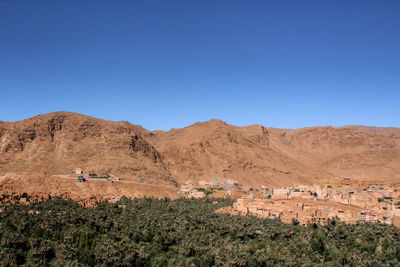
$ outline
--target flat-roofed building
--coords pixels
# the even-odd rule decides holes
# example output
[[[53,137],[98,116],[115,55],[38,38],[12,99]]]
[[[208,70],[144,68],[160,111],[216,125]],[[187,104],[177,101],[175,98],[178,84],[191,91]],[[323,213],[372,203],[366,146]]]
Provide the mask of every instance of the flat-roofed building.
[[[273,189],[273,195],[277,197],[287,197],[289,193],[289,189],[285,188],[281,188],[277,189]]]

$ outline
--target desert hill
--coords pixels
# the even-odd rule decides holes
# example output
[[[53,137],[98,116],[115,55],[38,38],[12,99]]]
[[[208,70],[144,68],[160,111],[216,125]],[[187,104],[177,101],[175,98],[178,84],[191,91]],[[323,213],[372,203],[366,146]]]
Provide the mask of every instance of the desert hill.
[[[275,184],[310,181],[315,177],[323,174],[316,169],[310,168],[299,161],[272,148],[270,144],[270,133],[265,127],[258,125],[243,127],[235,127],[219,120],[213,120],[203,123],[197,123],[188,127],[154,134],[148,136],[149,140],[154,144],[163,157],[164,161],[171,173],[180,183],[187,179],[196,180],[216,178],[228,178],[235,179],[241,182],[250,184],[254,183]]]
[[[38,116],[28,119],[11,123],[7,122],[0,124],[0,172],[17,172],[69,173],[78,166],[89,172],[101,175],[117,173],[119,175],[131,176],[173,182],[169,173],[163,164],[160,153],[142,136],[146,131],[142,127],[125,122],[117,122],[107,121],[69,112],[58,112]]]
[[[316,167],[321,171],[327,175],[356,177],[365,178],[392,179],[400,177],[400,129],[395,128],[359,127],[348,126],[339,128],[329,127],[316,127],[293,130],[269,129],[273,140],[272,146],[283,153],[287,154],[305,164]]]
[[[337,128],[331,127],[315,127],[292,130],[269,128],[258,125],[242,127],[236,127],[217,120],[212,120],[204,123],[197,123],[186,128],[152,134],[149,138],[164,158],[169,169],[180,182],[186,178],[197,179],[211,177],[219,177],[232,178],[246,183],[285,184],[304,182],[315,182],[322,178],[337,177],[350,177],[386,179],[400,178],[400,128],[385,128],[358,126],[349,126]]]
[[[137,181],[142,178],[161,184],[176,185],[187,180],[204,180],[232,178],[244,184],[285,185],[306,182],[317,182],[335,177],[357,177],[361,179],[380,179],[388,181],[400,180],[400,129],[357,126],[335,127],[314,127],[298,129],[283,129],[269,128],[259,125],[237,127],[218,120],[197,123],[181,129],[173,129],[169,131],[148,131],[139,126],[124,122],[107,121],[69,112],[55,112],[15,122],[0,122],[0,175],[13,173],[26,175],[32,173],[49,183],[49,174],[71,173],[74,168],[79,167],[98,175],[113,174],[120,176],[129,181]],[[12,182],[7,178],[7,188],[12,188]],[[46,187],[35,185],[43,191]]]

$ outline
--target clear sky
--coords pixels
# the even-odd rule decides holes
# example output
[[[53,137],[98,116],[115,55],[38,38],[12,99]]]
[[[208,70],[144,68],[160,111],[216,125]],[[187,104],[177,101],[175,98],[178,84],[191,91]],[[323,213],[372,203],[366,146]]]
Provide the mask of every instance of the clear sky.
[[[282,128],[293,128],[322,125],[339,126],[353,124],[400,127],[400,0],[335,0],[325,1],[292,0],[261,1],[251,0],[145,0],[141,1],[127,0],[58,0],[40,1],[0,0],[0,120],[13,121],[55,111],[71,111],[111,120],[126,120],[152,130],[184,127],[195,122],[218,118],[235,125],[259,124]]]

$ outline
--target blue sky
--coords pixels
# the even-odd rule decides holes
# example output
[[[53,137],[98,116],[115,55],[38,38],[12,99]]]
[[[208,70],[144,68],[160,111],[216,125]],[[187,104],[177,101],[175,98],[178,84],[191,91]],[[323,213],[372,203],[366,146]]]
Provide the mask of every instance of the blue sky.
[[[118,0],[37,1],[0,0],[0,121],[14,121],[53,111],[71,111],[111,120],[126,120],[152,130],[184,127],[195,122],[218,118],[235,125],[259,124],[282,128],[293,128],[322,125],[339,126],[353,124],[400,127],[400,1],[396,0],[338,0],[334,1],[282,0],[271,1],[237,0],[150,0],[146,1]]]

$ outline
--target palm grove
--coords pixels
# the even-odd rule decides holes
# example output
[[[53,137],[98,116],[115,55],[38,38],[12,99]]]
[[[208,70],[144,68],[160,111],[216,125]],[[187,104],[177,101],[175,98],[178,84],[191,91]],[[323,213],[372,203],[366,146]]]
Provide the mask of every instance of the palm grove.
[[[95,265],[112,266],[256,266],[333,266],[341,265],[356,266],[389,266],[400,265],[400,231],[397,227],[381,224],[372,224],[348,225],[333,219],[325,225],[310,223],[306,228],[297,224],[284,224],[277,220],[262,219],[252,216],[233,216],[215,213],[216,209],[232,204],[230,200],[222,199],[155,199],[151,198],[131,199],[122,198],[119,202],[113,204],[106,202],[99,203],[95,208],[83,208],[74,201],[57,198],[28,206],[12,204],[2,206],[3,211],[0,215],[0,260],[3,266],[28,265],[69,266],[91,266]]]

